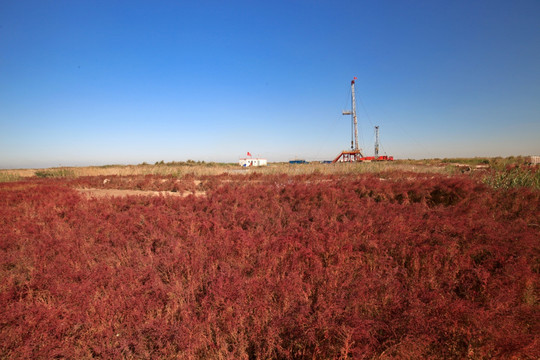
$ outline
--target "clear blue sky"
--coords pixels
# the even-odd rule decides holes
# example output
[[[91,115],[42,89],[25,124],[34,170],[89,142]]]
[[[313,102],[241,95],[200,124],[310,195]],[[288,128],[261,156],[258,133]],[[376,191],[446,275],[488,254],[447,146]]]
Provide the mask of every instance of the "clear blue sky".
[[[198,160],[234,163],[248,151],[272,161],[286,161],[296,157],[311,160],[331,159],[350,144],[350,118],[340,112],[350,107],[350,80],[356,75],[361,146],[367,156],[373,153],[374,125],[380,125],[383,150],[397,158],[413,158],[540,155],[540,0],[434,1],[300,1],[154,1],[0,0],[0,168],[11,168],[116,164],[135,164],[143,162]]]

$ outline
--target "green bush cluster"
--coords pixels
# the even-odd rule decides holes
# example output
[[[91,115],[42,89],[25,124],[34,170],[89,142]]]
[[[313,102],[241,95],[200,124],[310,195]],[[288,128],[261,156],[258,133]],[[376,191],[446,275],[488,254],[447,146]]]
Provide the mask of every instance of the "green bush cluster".
[[[75,175],[74,171],[70,169],[49,169],[47,170],[43,170],[37,171],[35,172],[35,176],[42,178],[57,178],[74,177]]]
[[[441,160],[444,163],[457,163],[471,165],[483,165],[490,164],[490,159],[486,158],[474,157],[476,158],[445,158]]]
[[[500,157],[491,158],[489,162],[490,167],[496,170],[504,170],[508,168],[508,167],[523,166],[529,163],[530,159],[529,157],[519,156],[512,156],[504,158]]]

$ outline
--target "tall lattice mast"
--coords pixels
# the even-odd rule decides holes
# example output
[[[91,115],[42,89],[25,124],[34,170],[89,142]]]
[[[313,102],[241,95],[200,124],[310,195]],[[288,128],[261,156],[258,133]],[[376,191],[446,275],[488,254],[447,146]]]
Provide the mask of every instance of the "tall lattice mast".
[[[376,160],[374,161],[392,161],[394,156],[386,156],[388,155],[379,156],[379,126],[375,126],[376,135],[375,152],[375,156],[371,157],[364,157],[359,147],[358,138],[358,126],[356,113],[355,84],[356,77],[351,82],[352,106],[352,110],[347,110],[342,112],[343,115],[352,115],[352,123],[353,129],[351,129],[351,150],[343,150],[331,163],[342,162],[359,162]],[[354,133],[354,141],[352,138],[352,133]]]
[[[376,160],[379,156],[379,126],[375,126],[375,151],[374,155]]]
[[[354,78],[351,82],[352,104],[352,111],[343,111],[342,114],[345,115],[352,115],[352,118],[354,126],[354,148],[352,142],[351,140],[351,149],[355,150],[359,150],[358,139],[358,133],[357,120],[356,111],[355,90],[355,83],[356,77],[354,77]]]

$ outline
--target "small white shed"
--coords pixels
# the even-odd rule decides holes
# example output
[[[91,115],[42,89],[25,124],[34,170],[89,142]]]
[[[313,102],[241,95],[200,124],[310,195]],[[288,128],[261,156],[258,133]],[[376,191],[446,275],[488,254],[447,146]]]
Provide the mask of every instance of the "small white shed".
[[[241,167],[261,166],[267,166],[267,159],[259,158],[242,158],[240,159],[239,160],[239,165],[243,166]]]

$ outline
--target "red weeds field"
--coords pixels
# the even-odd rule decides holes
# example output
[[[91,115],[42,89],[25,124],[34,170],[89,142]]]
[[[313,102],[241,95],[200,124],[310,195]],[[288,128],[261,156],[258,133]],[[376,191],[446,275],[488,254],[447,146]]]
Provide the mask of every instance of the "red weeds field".
[[[373,175],[349,176],[212,176],[195,185],[191,178],[182,182],[160,177],[115,178],[39,179],[0,184],[0,358],[142,358],[228,359],[438,358],[453,359],[510,358],[540,358],[539,271],[540,194],[525,189],[497,191],[466,178],[396,173],[383,179]],[[107,188],[112,184],[127,189],[205,192],[206,197],[134,196],[90,199],[74,189],[78,187]]]

